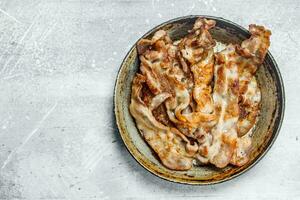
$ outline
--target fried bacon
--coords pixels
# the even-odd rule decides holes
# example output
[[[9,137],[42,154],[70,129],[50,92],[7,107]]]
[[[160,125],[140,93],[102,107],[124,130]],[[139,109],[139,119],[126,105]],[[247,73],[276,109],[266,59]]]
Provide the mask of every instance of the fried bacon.
[[[237,139],[236,125],[238,120],[239,115],[238,98],[238,67],[236,61],[238,56],[235,51],[235,46],[229,45],[226,49],[216,55],[215,76],[215,81],[213,97],[214,102],[216,110],[217,118],[217,123],[215,127],[211,131],[212,138],[211,144],[208,144],[200,146],[200,155],[203,156],[203,160],[207,159],[207,161],[221,168],[227,166],[233,154],[236,147]]]
[[[167,113],[171,121],[183,132],[187,135],[193,130],[198,127],[200,123],[211,122],[214,118],[214,114],[203,112],[189,112],[188,108],[193,101],[188,88],[192,87],[190,77],[180,63],[185,62],[180,58],[178,46],[174,45],[165,31],[161,30],[154,34],[153,39],[142,39],[138,44],[138,51],[140,55],[141,66],[140,67],[142,74],[147,77],[147,85],[153,94],[158,94],[162,92],[167,92],[172,95],[166,102]],[[195,26],[194,33],[191,33],[189,37],[197,35],[196,45],[192,45],[196,50],[200,48],[203,50],[203,55],[193,55],[195,62],[193,68],[195,73],[195,77],[200,76],[204,79],[206,79],[206,84],[202,85],[196,84],[195,93],[199,96],[197,99],[204,108],[204,100],[200,100],[201,97],[205,97],[210,101],[211,101],[209,93],[212,76],[209,71],[212,71],[213,61],[212,47],[215,44],[206,28],[208,29],[214,25],[210,20],[199,19]],[[178,45],[185,47],[185,43],[189,44],[188,39]],[[204,46],[209,43],[211,47]],[[211,53],[207,54],[209,50]],[[190,68],[193,66],[186,66]]]
[[[208,30],[215,26],[215,21],[211,20],[207,20],[200,17],[195,23],[193,29],[189,35],[185,38],[182,41],[179,45],[180,47],[179,49],[183,58],[186,60],[187,64],[191,71],[193,75],[194,84],[193,89],[193,97],[197,104],[196,112],[200,112],[210,114],[212,114],[214,110],[213,103],[211,96],[211,82],[213,77],[214,55],[213,48],[216,44]]]
[[[239,95],[240,103],[239,101],[240,110],[244,114],[240,116],[238,123],[238,132],[240,136],[245,135],[253,126],[259,113],[259,104],[261,99],[261,95],[254,76],[257,69],[263,62],[270,44],[270,38],[271,32],[262,26],[252,25],[249,26],[249,30],[251,34],[250,38],[242,42],[241,46],[237,50],[240,56],[239,59]]]
[[[181,40],[178,46],[178,58],[187,77],[185,78],[190,79],[190,75],[192,74],[193,84],[187,88],[177,88],[175,93],[177,98],[167,102],[167,108],[170,119],[182,129],[187,129],[188,135],[194,138],[193,132],[202,125],[202,126],[212,124],[215,118],[213,102],[211,96],[211,83],[213,76],[213,70],[214,60],[213,47],[215,46],[215,42],[210,34],[208,30],[215,26],[215,21],[202,18],[197,19],[191,32]],[[195,100],[196,105],[192,104]]]
[[[165,93],[162,93],[154,97],[153,98],[150,103],[150,107],[147,107],[140,97],[142,88],[142,83],[146,81],[146,77],[137,73],[133,81],[132,88],[132,94],[130,107],[130,111],[136,121],[137,125],[143,136],[148,143],[151,147],[157,154],[163,164],[167,167],[174,170],[189,170],[192,166],[192,157],[198,149],[196,142],[192,145],[188,139],[181,133],[177,129],[165,126],[157,121],[154,117],[152,113],[152,109],[156,108],[168,98],[169,98],[169,94]]]
[[[239,138],[237,134],[237,123],[240,115],[238,102],[239,92],[238,60],[239,56],[236,52],[236,46],[232,45],[228,45],[226,49],[216,54],[215,76],[215,80],[213,96],[217,118],[217,123],[211,132],[211,136],[206,136],[206,139],[211,141],[208,142],[204,140],[203,144],[199,148],[200,153],[197,158],[203,163],[211,163],[220,168],[226,167],[230,162],[235,165],[240,165],[246,161],[247,161],[247,155],[251,142],[250,140],[245,146],[244,144],[245,139]]]
[[[258,67],[262,64],[270,44],[270,31],[261,26],[253,25],[249,26],[251,37],[240,44],[230,44],[222,51],[215,54],[213,49],[216,44],[209,31],[215,26],[215,21],[200,18],[195,21],[194,27],[187,36],[175,42],[171,40],[166,31],[162,30],[157,31],[150,39],[143,39],[138,42],[137,47],[140,60],[140,71],[133,79],[130,111],[143,137],[158,156],[164,166],[174,170],[187,170],[191,168],[194,158],[203,164],[210,163],[222,169],[229,164],[240,166],[248,162],[248,157],[251,147],[251,135],[249,130],[255,125],[260,107],[261,94],[255,76]]]

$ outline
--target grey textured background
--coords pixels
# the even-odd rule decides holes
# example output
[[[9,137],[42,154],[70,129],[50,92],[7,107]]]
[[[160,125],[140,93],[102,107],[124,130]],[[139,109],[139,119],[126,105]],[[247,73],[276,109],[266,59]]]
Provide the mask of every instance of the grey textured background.
[[[300,199],[300,122],[299,118],[300,108],[300,59],[300,0],[276,1],[247,0],[243,1],[204,0],[196,1],[163,1],[113,0],[109,1],[81,0],[0,0],[0,7],[0,199],[142,199],[266,199]],[[217,185],[202,187],[180,185],[164,181],[152,175],[139,166],[128,153],[121,141],[116,128],[113,115],[113,88],[118,69],[125,54],[140,36],[154,26],[170,19],[188,14],[204,14],[224,17],[246,27],[251,23],[259,23],[272,29],[271,52],[277,61],[284,80],[286,91],[286,110],[284,123],[277,141],[264,159],[246,174],[229,182]]]

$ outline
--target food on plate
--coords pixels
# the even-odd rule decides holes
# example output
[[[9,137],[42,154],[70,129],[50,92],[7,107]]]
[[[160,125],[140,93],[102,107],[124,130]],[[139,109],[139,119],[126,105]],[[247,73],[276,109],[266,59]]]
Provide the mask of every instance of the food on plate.
[[[137,47],[140,63],[140,70],[133,78],[130,111],[143,138],[157,155],[164,166],[173,170],[189,170],[194,165],[212,164],[221,169],[229,164],[241,166],[248,162],[252,139],[251,131],[256,123],[260,108],[261,93],[255,77],[256,70],[263,62],[270,44],[270,38],[271,32],[262,26],[250,25],[249,30],[252,36],[239,44],[222,44],[215,40],[210,33],[217,22],[203,18],[198,18],[193,27],[185,37],[173,42],[165,30],[159,30],[149,39],[142,39],[138,42]]]

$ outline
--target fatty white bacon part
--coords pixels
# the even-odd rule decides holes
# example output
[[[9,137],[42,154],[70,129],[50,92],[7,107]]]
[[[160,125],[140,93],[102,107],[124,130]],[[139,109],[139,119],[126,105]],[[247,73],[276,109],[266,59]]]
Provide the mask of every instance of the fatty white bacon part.
[[[165,100],[171,96],[167,93],[163,93],[158,95],[153,98],[149,109],[146,105],[140,98],[141,93],[142,85],[146,80],[145,76],[137,74],[133,80],[132,89],[132,93],[130,107],[130,111],[136,121],[137,126],[140,131],[147,142],[156,153],[160,159],[164,166],[170,169],[177,170],[189,170],[192,166],[192,157],[196,152],[198,148],[197,143],[191,144],[189,140],[181,133],[176,129],[165,126],[157,121],[153,115],[151,109],[155,108],[165,101]]]

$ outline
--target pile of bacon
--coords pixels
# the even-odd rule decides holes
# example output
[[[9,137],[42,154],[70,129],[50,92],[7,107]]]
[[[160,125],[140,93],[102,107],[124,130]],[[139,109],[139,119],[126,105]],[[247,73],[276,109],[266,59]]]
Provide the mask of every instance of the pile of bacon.
[[[252,36],[240,44],[229,44],[221,52],[215,52],[216,41],[212,37],[209,30],[215,26],[216,21],[198,18],[187,36],[173,43],[165,30],[158,30],[151,39],[143,39],[138,42],[137,46],[140,62],[140,72],[135,75],[132,85],[132,90],[130,110],[143,137],[157,155],[164,166],[174,170],[188,170],[195,164],[206,164],[210,163],[221,169],[229,164],[241,166],[248,162],[251,149],[251,130],[256,122],[260,107],[261,94],[254,75],[258,67],[262,64],[270,44],[270,38],[271,32],[262,26],[250,25],[249,30]]]

